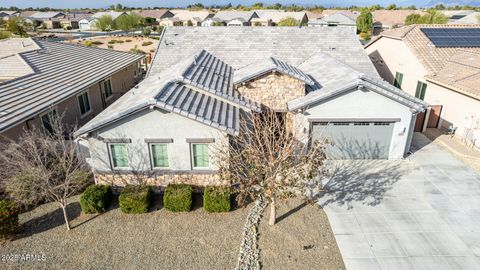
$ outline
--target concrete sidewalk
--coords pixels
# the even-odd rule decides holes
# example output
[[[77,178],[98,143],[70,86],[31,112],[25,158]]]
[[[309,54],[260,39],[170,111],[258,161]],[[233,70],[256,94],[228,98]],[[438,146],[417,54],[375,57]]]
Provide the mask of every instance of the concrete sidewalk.
[[[327,214],[347,269],[436,269],[478,269],[480,262],[480,175],[437,145],[432,143],[423,135],[415,133],[413,145],[414,152],[407,160],[395,161],[351,161],[339,163],[326,187],[327,193],[320,201]]]

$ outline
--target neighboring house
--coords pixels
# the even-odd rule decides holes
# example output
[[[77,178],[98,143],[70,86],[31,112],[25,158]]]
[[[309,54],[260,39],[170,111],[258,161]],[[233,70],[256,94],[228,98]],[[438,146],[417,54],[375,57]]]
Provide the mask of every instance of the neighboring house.
[[[319,19],[325,16],[325,15],[322,14],[322,12],[315,12],[307,11],[306,13],[308,21],[315,20]]]
[[[424,15],[425,12],[417,10],[376,10],[372,12],[373,18],[373,27],[372,31],[373,35],[377,35],[386,30],[401,27],[405,25],[405,21],[409,14],[415,14]]]
[[[65,17],[63,18],[59,18],[58,20],[62,29],[80,29],[80,21],[87,19],[87,20],[92,17],[93,13],[89,13],[87,12],[85,13],[76,12],[72,13],[67,13]]]
[[[36,12],[32,14],[28,17],[28,19],[34,26],[35,27],[41,27],[47,29],[56,29],[61,28],[61,25],[59,20],[66,17],[66,14],[61,12],[49,11],[51,12]]]
[[[185,28],[175,27],[166,29],[145,80],[80,129],[76,134],[94,172],[96,182],[117,185],[136,182],[138,175],[146,178],[146,184],[164,186],[171,182],[181,182],[196,185],[229,184],[216,176],[217,164],[216,153],[228,146],[228,138],[241,132],[239,121],[247,114],[269,108],[285,118],[286,128],[301,142],[307,144],[313,140],[329,138],[335,142],[327,148],[327,157],[335,159],[401,158],[409,151],[416,115],[425,110],[427,104],[380,79],[373,65],[353,32],[346,28],[219,27]]]
[[[473,10],[440,10],[439,12],[443,14],[449,18],[449,23],[451,23],[455,24],[455,21],[462,19],[467,16],[476,12]]]
[[[217,12],[214,16],[202,22],[202,26],[211,26],[214,22],[218,23],[222,23],[223,25],[230,26],[251,26],[250,20],[254,18],[258,18],[258,15],[253,11],[236,11],[226,10]]]
[[[87,30],[85,31],[93,30],[99,30],[101,29],[97,29],[96,24],[97,20],[102,17],[105,16],[110,16],[114,22],[117,19],[122,16],[127,15],[127,13],[125,12],[108,11],[106,12],[97,12],[79,20],[78,23],[80,31],[81,30]]]
[[[251,19],[251,26],[276,26],[281,21],[287,18],[292,18],[299,22],[299,25],[306,25],[308,21],[307,16],[305,12],[287,12],[279,10],[271,10],[257,13],[258,17]]]
[[[163,19],[170,18],[174,16],[174,15],[170,10],[166,9],[157,9],[153,10],[139,10],[134,12],[144,18],[152,18],[156,20],[156,21],[160,21]]]
[[[81,30],[87,31],[92,30],[97,30],[95,19],[96,18],[91,17],[87,17],[87,18],[80,19],[78,23],[80,31]]]
[[[0,10],[0,20],[7,20],[11,18],[12,17],[16,17],[20,16],[20,12],[16,11],[4,10]]]
[[[38,128],[42,127],[47,131],[51,129],[50,120],[54,114],[64,114],[64,120],[67,125],[81,125],[87,122],[129,90],[141,79],[140,65],[145,56],[123,52],[48,41],[28,39],[9,39],[0,41],[0,107],[0,135],[10,138],[17,138],[24,129]]]
[[[386,31],[367,45],[366,50],[380,74],[384,79],[401,88],[407,93],[414,95],[428,102],[432,107],[418,121],[417,131],[422,131],[426,128],[456,128],[456,136],[470,144],[475,143],[480,146],[480,90],[479,86],[480,78],[480,27],[469,25],[414,25],[397,29]]]
[[[192,11],[188,10],[170,10],[175,15],[172,17],[160,20],[159,24],[162,26],[187,26],[191,24],[193,26],[201,26],[201,23],[207,19],[213,16],[214,14],[207,10]]]
[[[321,27],[346,27],[352,29],[353,33],[357,33],[357,28],[356,19],[352,17],[354,16],[348,16],[351,14],[340,12],[339,13],[335,13],[318,19],[308,21],[308,26]]]

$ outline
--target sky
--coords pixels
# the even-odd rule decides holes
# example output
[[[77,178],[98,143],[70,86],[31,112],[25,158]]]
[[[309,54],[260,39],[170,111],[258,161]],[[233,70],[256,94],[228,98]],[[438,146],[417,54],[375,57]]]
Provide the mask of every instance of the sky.
[[[247,0],[0,0],[0,7],[16,6],[20,8],[31,7],[71,8],[105,8],[112,4],[120,3],[125,6],[136,7],[160,6],[163,7],[184,7],[191,4],[200,2],[205,5],[224,5],[230,3],[234,5],[240,4],[245,5],[250,5],[257,2],[262,2],[266,4],[278,3],[285,4],[318,5],[322,5],[327,7],[332,6],[349,6],[353,5],[362,6],[377,4],[384,6],[394,2],[397,6],[402,6],[415,5],[419,7],[429,6],[435,3],[441,2],[445,4],[468,4],[479,5],[479,0],[390,0],[323,0],[319,1],[309,0]]]

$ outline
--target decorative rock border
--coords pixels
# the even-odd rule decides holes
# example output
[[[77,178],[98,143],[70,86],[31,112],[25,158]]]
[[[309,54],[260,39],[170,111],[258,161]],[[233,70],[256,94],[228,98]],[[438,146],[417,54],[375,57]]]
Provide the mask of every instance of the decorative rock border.
[[[258,270],[261,268],[259,258],[260,253],[258,243],[258,226],[263,213],[267,205],[265,198],[260,198],[256,200],[254,205],[248,214],[244,228],[243,234],[238,261],[235,270]]]

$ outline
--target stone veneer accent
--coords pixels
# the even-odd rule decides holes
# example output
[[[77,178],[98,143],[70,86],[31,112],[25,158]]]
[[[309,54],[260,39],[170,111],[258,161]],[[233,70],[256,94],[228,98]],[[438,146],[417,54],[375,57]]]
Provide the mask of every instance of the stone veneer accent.
[[[154,172],[137,175],[126,172],[119,173],[95,173],[95,179],[97,184],[100,184],[116,186],[124,186],[127,184],[138,184],[141,182],[147,185],[159,187],[166,187],[169,183],[182,184],[187,184],[200,187],[213,185],[224,186],[229,185],[229,182],[225,180],[222,181],[217,174],[212,173],[178,172],[170,172],[166,173],[158,172]]]
[[[278,111],[287,111],[287,102],[305,95],[305,84],[304,82],[290,76],[277,72],[272,72],[241,84],[237,86],[238,92],[243,96],[261,103],[271,109]]]

